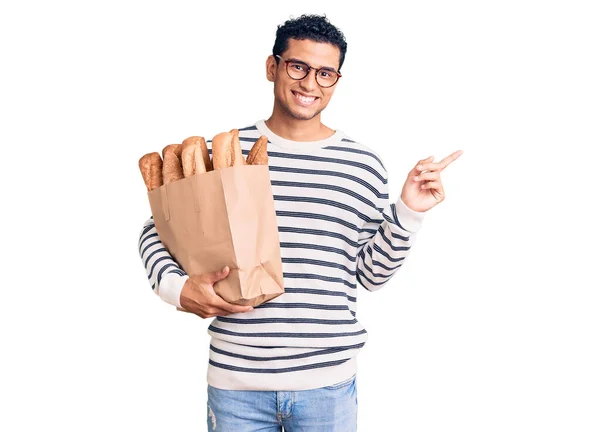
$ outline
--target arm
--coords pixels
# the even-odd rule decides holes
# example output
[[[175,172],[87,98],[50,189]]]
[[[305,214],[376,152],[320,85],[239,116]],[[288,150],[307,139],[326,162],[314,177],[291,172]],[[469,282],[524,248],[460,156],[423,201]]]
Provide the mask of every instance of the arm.
[[[372,221],[362,228],[366,231],[370,228],[376,232],[367,238],[359,249],[357,260],[357,280],[365,288],[371,292],[379,289],[390,280],[406,259],[413,244],[418,230],[424,217],[424,213],[414,211],[407,207],[400,197],[395,204],[390,204],[388,198],[387,173],[385,171],[385,182],[379,186],[379,197],[376,202],[379,211],[372,216]]]
[[[164,301],[181,309],[198,315],[204,318],[227,315],[233,313],[240,313],[252,310],[252,306],[242,306],[228,303],[215,293],[213,284],[228,276],[229,268],[203,274],[188,276],[169,253],[160,240],[152,218],[151,217],[144,225],[139,237],[138,250],[146,271],[149,282],[154,292]]]
[[[376,199],[379,215],[375,214],[367,225],[372,225],[374,234],[361,245],[357,258],[357,279],[366,289],[371,291],[381,288],[393,275],[404,262],[415,239],[416,233],[420,228],[425,212],[439,204],[446,198],[440,175],[441,171],[462,154],[460,150],[455,152],[438,162],[433,162],[433,156],[419,161],[415,167],[409,172],[400,196],[395,204],[389,205],[388,198],[387,171],[383,168],[384,180],[378,188],[378,195]],[[363,232],[367,231],[364,226]]]
[[[181,292],[186,281],[189,277],[178,264],[169,253],[160,240],[152,218],[150,218],[144,225],[139,237],[138,247],[138,251],[146,271],[149,283],[156,294],[164,301],[177,307],[181,307],[180,300]]]

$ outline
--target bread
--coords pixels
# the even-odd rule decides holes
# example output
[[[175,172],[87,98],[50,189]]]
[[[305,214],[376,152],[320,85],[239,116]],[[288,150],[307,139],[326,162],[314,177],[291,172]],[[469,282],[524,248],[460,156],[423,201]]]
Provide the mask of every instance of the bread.
[[[232,133],[232,141],[233,159],[232,166],[239,166],[248,165],[243,155],[239,138],[239,133],[238,129],[233,129],[229,132]]]
[[[188,177],[198,173],[205,173],[206,169],[204,160],[202,154],[200,142],[204,138],[196,136],[193,136],[186,139],[182,142],[182,165],[184,177]]]
[[[233,134],[230,132],[222,132],[213,137],[212,144],[212,163],[215,170],[233,166],[234,157],[233,153],[232,142]]]
[[[165,185],[184,178],[182,166],[180,159],[174,151],[168,150],[164,152],[163,169],[163,180]]]
[[[200,138],[199,143],[200,150],[202,157],[204,161],[204,165],[206,169],[206,171],[210,171],[213,170],[213,167],[208,150],[205,139],[202,137],[198,137]]]
[[[139,159],[139,167],[148,192],[163,185],[163,177],[162,172],[163,162],[159,153],[153,152],[154,153],[149,153],[143,156]]]
[[[254,144],[249,153],[246,159],[247,163],[251,165],[268,165],[268,155],[267,150],[268,138],[262,134]]]
[[[164,147],[162,151],[162,157],[164,161],[166,152],[170,151],[174,151],[178,158],[181,159],[182,153],[182,144],[172,144]]]

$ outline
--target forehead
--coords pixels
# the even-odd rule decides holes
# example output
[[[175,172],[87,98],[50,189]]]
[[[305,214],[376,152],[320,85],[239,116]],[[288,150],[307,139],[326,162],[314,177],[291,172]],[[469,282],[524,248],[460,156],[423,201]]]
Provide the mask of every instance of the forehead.
[[[304,61],[305,62],[314,67],[330,67],[337,70],[339,68],[340,52],[339,48],[329,43],[316,42],[311,40],[305,40],[289,39],[288,44],[288,49],[284,52],[282,56],[287,59],[292,58]]]

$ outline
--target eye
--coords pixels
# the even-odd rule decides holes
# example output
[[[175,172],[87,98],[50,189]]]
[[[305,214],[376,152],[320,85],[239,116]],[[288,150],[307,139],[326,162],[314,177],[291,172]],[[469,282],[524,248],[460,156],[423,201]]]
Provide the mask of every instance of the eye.
[[[302,72],[307,70],[307,66],[301,63],[291,63],[290,66],[293,70],[300,71]]]
[[[321,77],[328,79],[333,78],[333,74],[334,75],[331,71],[323,70],[320,73]]]

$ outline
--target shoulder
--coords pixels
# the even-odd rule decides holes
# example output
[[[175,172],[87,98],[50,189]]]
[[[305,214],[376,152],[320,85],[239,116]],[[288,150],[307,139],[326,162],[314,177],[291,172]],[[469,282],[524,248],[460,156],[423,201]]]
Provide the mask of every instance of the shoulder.
[[[387,171],[384,162],[377,151],[365,144],[354,139],[342,131],[338,131],[340,138],[337,142],[324,148],[325,150],[329,150],[333,156],[342,159],[350,159],[364,164],[370,167],[385,176],[387,176]]]

